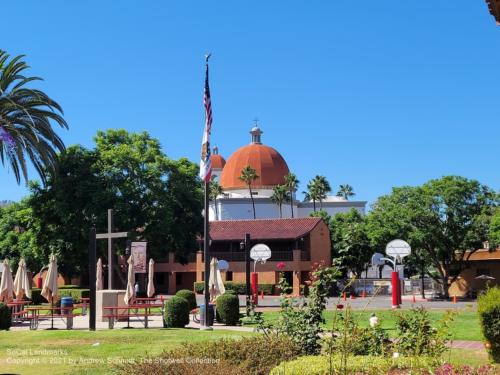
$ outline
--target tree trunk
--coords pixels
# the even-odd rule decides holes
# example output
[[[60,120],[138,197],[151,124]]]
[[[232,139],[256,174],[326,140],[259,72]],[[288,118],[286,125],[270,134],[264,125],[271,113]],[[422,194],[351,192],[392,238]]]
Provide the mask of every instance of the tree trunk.
[[[219,220],[218,209],[217,204],[217,200],[215,197],[214,201],[215,211],[215,220]]]
[[[256,214],[254,201],[253,196],[251,189],[251,185],[249,185],[249,191],[252,204],[253,212],[253,217],[255,221],[256,218]]]
[[[293,192],[294,191],[290,190],[290,200],[291,214],[291,218],[294,218],[293,205]]]
[[[313,199],[313,211],[316,212],[316,206],[315,199]]]
[[[282,218],[282,205],[280,202],[279,207],[280,218]]]

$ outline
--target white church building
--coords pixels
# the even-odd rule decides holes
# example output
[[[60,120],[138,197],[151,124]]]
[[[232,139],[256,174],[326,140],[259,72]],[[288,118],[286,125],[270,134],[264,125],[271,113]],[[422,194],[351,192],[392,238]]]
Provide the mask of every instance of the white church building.
[[[261,138],[263,133],[257,126],[250,130],[251,138],[251,143],[238,149],[226,160],[218,153],[218,149],[214,148],[211,158],[213,178],[218,181],[225,192],[217,198],[216,202],[210,202],[209,220],[226,220],[253,219],[253,210],[247,185],[239,179],[244,168],[248,166],[254,169],[259,177],[252,184],[252,193],[254,200],[257,219],[271,219],[280,218],[280,211],[278,205],[271,200],[274,186],[286,183],[284,178],[289,172],[288,165],[280,153],[272,147],[262,144]],[[364,215],[367,202],[347,200],[342,197],[334,196],[328,196],[321,204],[323,210],[330,215],[334,215],[340,212],[347,212],[354,208]],[[314,210],[314,205],[312,201],[297,201],[294,193],[293,202],[293,217],[300,218],[309,216]],[[292,218],[292,209],[290,203],[283,203],[282,208],[282,218]],[[316,201],[316,210],[320,209],[320,203]]]

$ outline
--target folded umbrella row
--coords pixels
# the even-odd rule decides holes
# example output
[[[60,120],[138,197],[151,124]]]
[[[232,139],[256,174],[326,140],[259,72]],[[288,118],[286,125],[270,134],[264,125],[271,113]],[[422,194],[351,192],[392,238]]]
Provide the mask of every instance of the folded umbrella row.
[[[12,274],[7,258],[3,262],[3,270],[0,282],[0,301],[10,302],[14,296],[20,301],[25,296],[31,299],[31,284],[27,273],[25,260],[21,258],[19,262],[16,274],[15,279],[12,278]]]

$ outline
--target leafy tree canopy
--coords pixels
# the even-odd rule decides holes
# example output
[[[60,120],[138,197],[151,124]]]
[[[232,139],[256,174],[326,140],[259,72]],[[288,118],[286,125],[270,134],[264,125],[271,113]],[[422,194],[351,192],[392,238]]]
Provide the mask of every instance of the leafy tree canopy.
[[[59,156],[59,175],[55,178],[49,178],[47,187],[31,184],[31,195],[25,202],[37,228],[35,235],[36,240],[30,250],[32,254],[43,253],[43,257],[33,258],[35,262],[46,262],[48,254],[53,251],[58,257],[60,269],[67,276],[76,275],[86,271],[89,228],[95,225],[98,232],[107,231],[107,208],[114,208],[114,230],[129,231],[131,240],[148,240],[148,254],[156,259],[165,258],[168,252],[175,252],[180,261],[186,261],[187,254],[196,248],[196,236],[202,228],[202,191],[197,175],[197,166],[186,159],[174,160],[168,158],[161,150],[159,142],[145,133],[128,133],[124,130],[110,130],[97,133],[95,149],[89,150],[79,146],[71,146]],[[114,240],[116,253],[124,253],[125,240]],[[104,241],[100,241],[102,256],[107,258]],[[4,238],[9,230],[8,226],[1,229],[0,238]],[[31,231],[34,224],[28,224],[24,227]]]
[[[488,226],[493,210],[498,204],[498,198],[492,190],[476,181],[456,176],[446,176],[440,179],[432,180],[419,187],[410,187],[394,188],[392,194],[381,197],[374,204],[368,220],[369,232],[372,244],[379,249],[384,249],[386,243],[395,238],[400,238],[409,242],[414,252],[419,253],[426,257],[437,270],[443,286],[443,292],[447,297],[449,284],[455,280],[459,273],[466,265],[465,261],[473,252],[482,247],[483,241],[488,238]]]

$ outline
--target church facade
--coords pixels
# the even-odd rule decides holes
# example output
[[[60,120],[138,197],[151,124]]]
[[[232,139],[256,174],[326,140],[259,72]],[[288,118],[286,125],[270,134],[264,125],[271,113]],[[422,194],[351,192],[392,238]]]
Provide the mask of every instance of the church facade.
[[[251,184],[257,219],[296,218],[309,217],[316,206],[316,210],[322,209],[332,216],[340,212],[347,212],[354,208],[364,215],[367,201],[353,201],[335,196],[329,196],[321,202],[303,201],[298,200],[294,193],[292,207],[289,202],[282,205],[281,210],[271,199],[274,187],[285,183],[285,177],[290,171],[286,161],[277,150],[262,143],[262,131],[257,126],[250,130],[251,138],[251,143],[236,150],[226,161],[215,147],[212,158],[213,177],[225,191],[218,198],[210,203],[209,217],[211,221],[228,220],[253,219],[253,209],[249,189],[240,178],[242,170],[248,166],[255,170],[259,177]]]

